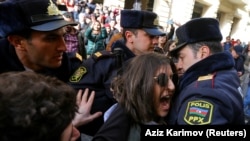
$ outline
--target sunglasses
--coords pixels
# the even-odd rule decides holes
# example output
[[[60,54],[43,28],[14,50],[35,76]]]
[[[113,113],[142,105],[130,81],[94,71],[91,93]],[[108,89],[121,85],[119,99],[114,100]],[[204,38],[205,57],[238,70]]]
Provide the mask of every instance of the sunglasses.
[[[158,76],[154,77],[154,78],[158,84],[162,87],[165,87],[167,85],[168,81],[168,77],[166,73],[160,73]]]

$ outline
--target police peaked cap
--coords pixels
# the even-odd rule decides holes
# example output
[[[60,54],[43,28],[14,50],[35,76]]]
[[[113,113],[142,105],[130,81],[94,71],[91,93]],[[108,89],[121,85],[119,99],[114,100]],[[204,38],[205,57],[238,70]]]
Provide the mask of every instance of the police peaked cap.
[[[159,29],[155,22],[157,19],[157,14],[153,13],[155,12],[146,11],[142,10],[143,11],[137,10],[135,10],[125,9],[121,11],[121,17],[120,26],[124,28],[131,28],[138,29],[142,29],[149,34],[155,36],[160,36],[165,35],[165,33]]]
[[[31,29],[39,31],[50,31],[55,30],[67,25],[75,25],[77,24],[73,22],[69,22],[65,21],[59,10],[57,6],[53,1],[54,0],[7,0],[1,3],[0,4],[0,36],[5,37],[13,33],[20,32],[23,30],[27,29]]]
[[[176,29],[177,42],[176,47],[169,53],[173,54],[174,53],[183,47],[188,44],[193,43],[204,41],[221,41],[222,39],[222,35],[219,26],[219,21],[213,18],[196,18],[189,21],[183,25]]]

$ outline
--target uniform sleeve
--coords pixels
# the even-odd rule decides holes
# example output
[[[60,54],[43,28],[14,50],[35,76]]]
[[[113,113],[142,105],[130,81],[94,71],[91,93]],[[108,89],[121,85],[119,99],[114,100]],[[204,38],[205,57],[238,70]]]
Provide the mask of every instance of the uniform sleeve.
[[[201,88],[196,88],[193,90],[186,90],[190,92],[185,94],[189,95],[180,105],[178,112],[177,124],[180,125],[222,125],[230,123],[233,123],[233,121],[236,121],[237,117],[241,115],[242,114],[236,115],[238,106],[239,106],[237,102],[236,103],[222,91],[218,90],[219,89]],[[239,108],[238,111],[240,111]]]

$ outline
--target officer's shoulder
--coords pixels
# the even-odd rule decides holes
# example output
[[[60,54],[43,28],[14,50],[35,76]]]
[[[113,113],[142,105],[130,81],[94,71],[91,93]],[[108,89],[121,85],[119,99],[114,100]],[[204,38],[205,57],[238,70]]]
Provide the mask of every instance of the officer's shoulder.
[[[78,53],[76,52],[67,52],[67,55],[70,60],[76,60],[82,62],[83,60],[82,56]]]
[[[208,74],[206,75],[200,76],[198,77],[198,81],[211,80],[214,78],[215,74]]]
[[[95,53],[92,55],[91,54],[91,58],[95,61],[100,61],[98,60],[113,58],[114,56],[114,54],[110,51],[102,50],[104,51],[99,51]]]

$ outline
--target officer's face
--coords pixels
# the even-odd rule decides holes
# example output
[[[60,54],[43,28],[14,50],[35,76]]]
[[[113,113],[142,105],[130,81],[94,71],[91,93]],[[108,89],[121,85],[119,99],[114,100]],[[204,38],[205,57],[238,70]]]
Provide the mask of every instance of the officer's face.
[[[126,35],[128,35],[127,38],[127,42],[126,44],[135,55],[139,55],[143,53],[153,51],[154,49],[154,45],[157,45],[158,43],[158,38],[160,37],[156,36],[152,36],[147,33],[143,30],[137,30],[137,33],[135,34],[131,32]]]
[[[62,58],[63,52],[67,51],[66,50],[66,46],[63,37],[64,31],[61,27],[61,29],[53,31],[48,32],[44,32],[36,31],[32,32],[31,39],[28,40],[24,39],[21,42],[20,47],[16,47],[16,51],[20,57],[19,57],[24,66],[34,70],[39,70],[45,68],[56,68],[60,66],[62,62]]]
[[[178,73],[180,72],[184,73],[188,69],[194,64],[203,59],[207,57],[209,54],[210,53],[207,47],[201,47],[197,53],[196,55],[191,48],[187,45],[181,49],[180,50],[177,54],[178,54],[177,57],[177,61],[175,63],[176,67],[178,71]]]
[[[159,117],[163,117],[167,116],[167,115],[169,111],[171,99],[173,95],[175,90],[175,86],[172,80],[173,73],[171,68],[170,65],[166,67],[163,67],[159,70],[154,78],[155,78],[156,82],[154,86],[154,99],[155,107],[157,114]]]

